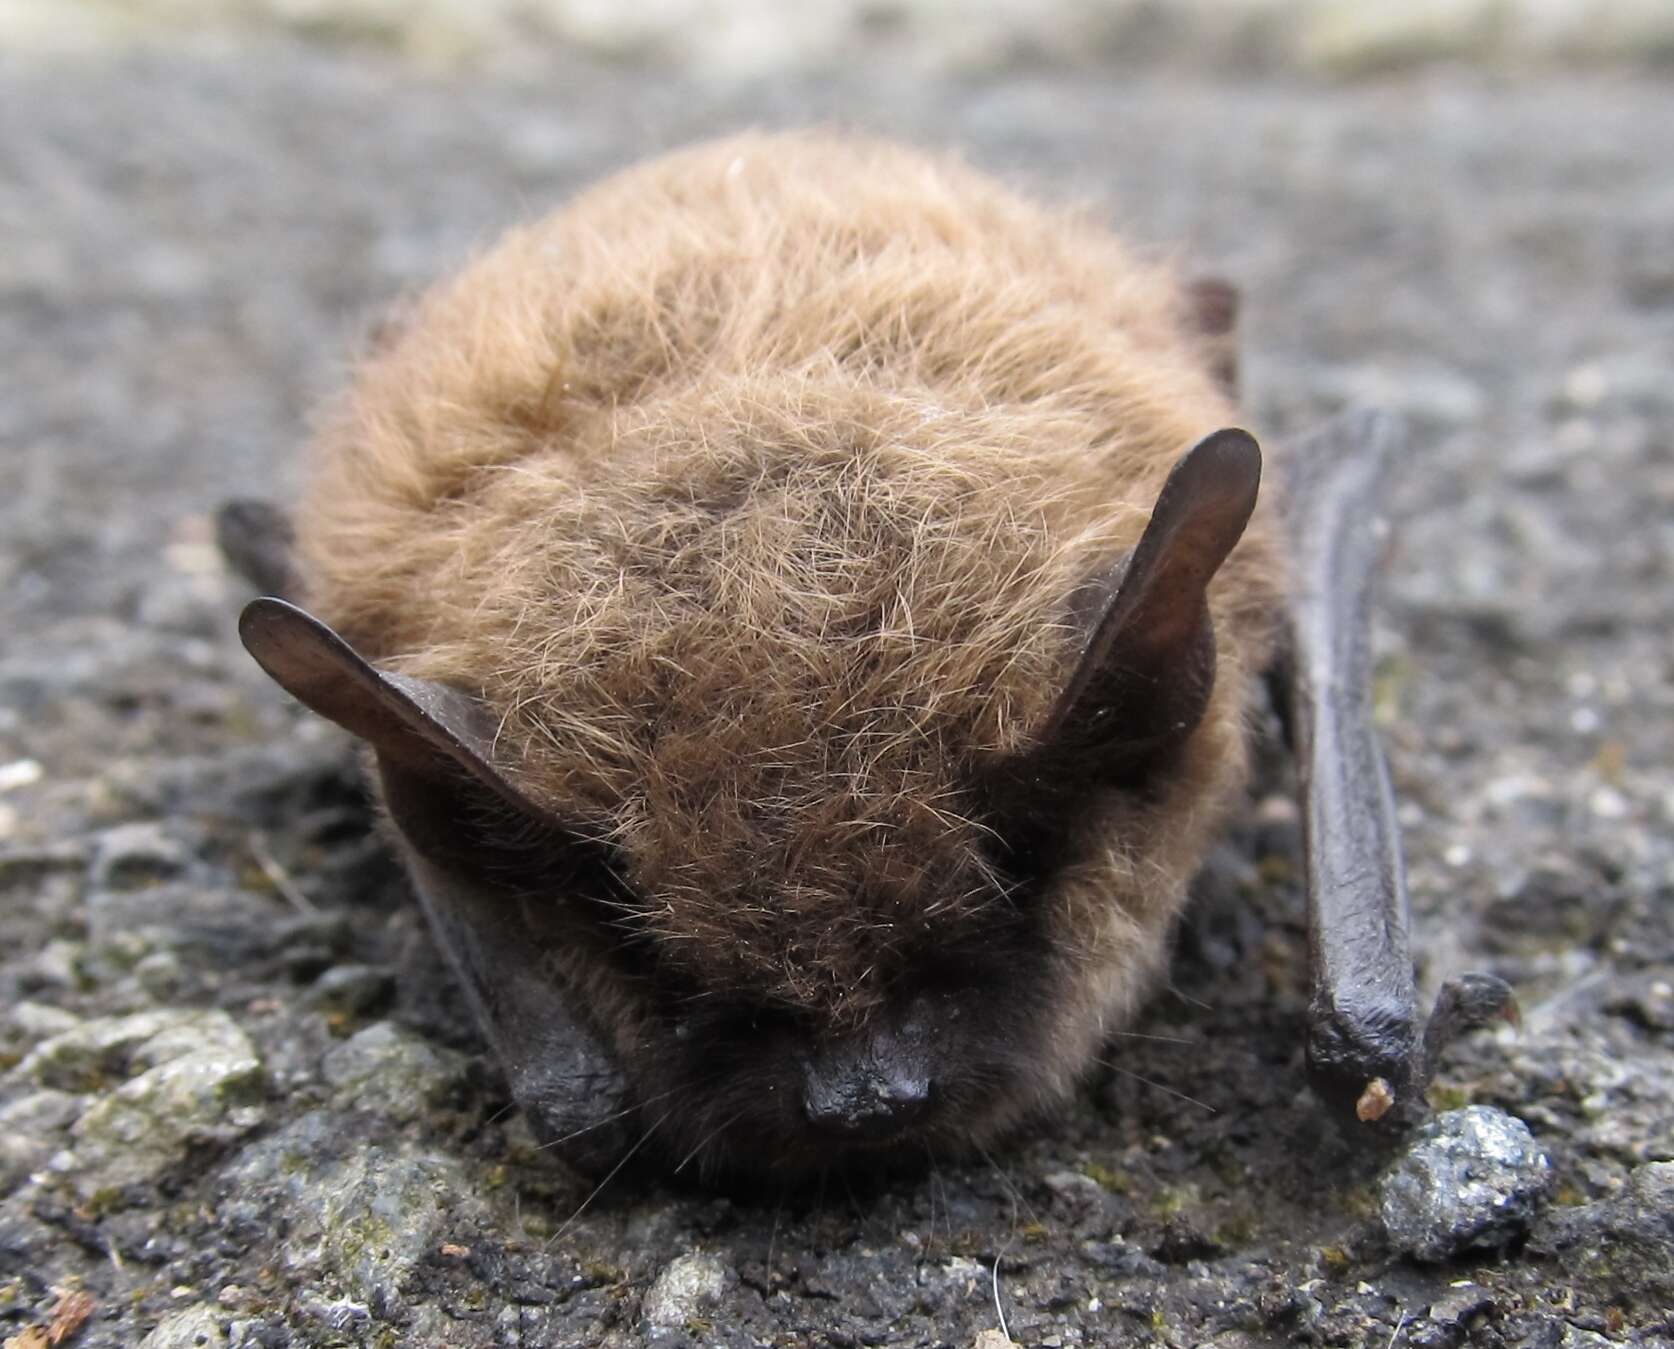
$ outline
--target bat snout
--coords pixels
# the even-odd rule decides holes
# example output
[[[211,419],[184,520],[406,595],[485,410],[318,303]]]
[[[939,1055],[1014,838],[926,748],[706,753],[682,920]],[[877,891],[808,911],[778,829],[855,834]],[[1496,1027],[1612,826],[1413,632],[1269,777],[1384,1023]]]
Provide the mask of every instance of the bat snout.
[[[935,1087],[928,1062],[922,1054],[893,1036],[880,1036],[827,1049],[805,1063],[802,1106],[805,1117],[815,1132],[838,1141],[875,1142],[893,1138],[921,1122],[930,1109]]]

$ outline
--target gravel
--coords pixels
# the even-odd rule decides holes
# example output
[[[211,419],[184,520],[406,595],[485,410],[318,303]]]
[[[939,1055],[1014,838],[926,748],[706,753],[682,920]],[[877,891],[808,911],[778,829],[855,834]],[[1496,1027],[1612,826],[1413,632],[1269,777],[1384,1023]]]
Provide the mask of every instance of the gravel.
[[[823,77],[771,73],[737,86],[542,52],[540,73],[426,75],[384,57],[270,40],[125,48],[54,62],[0,54],[0,1067],[0,1328],[45,1334],[67,1289],[93,1298],[72,1345],[931,1345],[1017,1344],[1665,1344],[1673,1337],[1669,1167],[1674,1161],[1674,576],[1674,291],[1667,283],[1674,175],[1654,127],[1674,125],[1674,91],[1647,74],[1499,76],[1447,65],[1346,85],[1187,67],[1068,72],[1025,58],[953,75],[865,60]],[[505,226],[617,164],[706,132],[827,119],[948,146],[1039,192],[1086,200],[1143,242],[1237,279],[1246,294],[1250,421],[1273,443],[1353,400],[1378,399],[1409,416],[1414,450],[1387,503],[1396,527],[1379,633],[1379,708],[1402,810],[1423,984],[1486,967],[1518,987],[1524,1022],[1450,1047],[1431,1095],[1443,1112],[1483,1106],[1523,1121],[1550,1166],[1550,1195],[1509,1243],[1414,1261],[1386,1233],[1376,1181],[1390,1163],[1322,1124],[1299,1054],[1305,966],[1291,817],[1276,795],[1253,803],[1233,883],[1206,897],[1162,994],[1073,1106],[991,1158],[821,1196],[718,1195],[624,1173],[599,1191],[530,1139],[372,826],[346,744],[281,698],[232,638],[241,592],[214,555],[209,513],[222,497],[290,491],[302,426],[378,313]]]
[[[1623,1304],[1641,1307],[1653,1314],[1674,1305],[1674,1163],[1656,1162],[1635,1167],[1618,1191],[1589,1204],[1553,1213],[1534,1237],[1535,1248],[1557,1259],[1583,1279],[1601,1283]]]
[[[1418,1260],[1440,1262],[1477,1248],[1497,1249],[1523,1234],[1552,1186],[1551,1164],[1522,1122],[1492,1107],[1473,1106],[1440,1114],[1419,1129],[1379,1183],[1380,1217],[1395,1249]]]
[[[714,1255],[703,1252],[692,1252],[678,1257],[661,1271],[644,1295],[641,1306],[641,1316],[652,1334],[685,1328],[712,1311],[735,1276],[725,1263]]]

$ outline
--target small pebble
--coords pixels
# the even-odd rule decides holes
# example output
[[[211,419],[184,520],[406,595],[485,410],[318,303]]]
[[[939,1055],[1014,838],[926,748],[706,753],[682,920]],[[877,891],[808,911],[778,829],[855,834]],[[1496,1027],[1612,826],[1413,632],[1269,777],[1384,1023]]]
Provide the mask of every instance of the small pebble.
[[[645,1295],[642,1306],[642,1315],[648,1326],[658,1330],[671,1330],[684,1327],[693,1317],[714,1306],[726,1289],[730,1272],[721,1258],[706,1252],[692,1252],[677,1258],[664,1268]]]
[[[393,1022],[383,1021],[367,1027],[325,1053],[321,1062],[321,1075],[343,1100],[359,1110],[382,1114],[393,1120],[413,1120],[450,1098],[464,1078],[467,1063],[461,1055],[434,1045]]]
[[[17,1003],[10,1011],[7,1020],[25,1040],[40,1041],[71,1031],[81,1024],[81,1019],[72,1013],[57,1007],[34,1001],[26,1000]]]
[[[325,1011],[339,1011],[361,1016],[373,1011],[389,1001],[394,992],[395,980],[391,971],[383,967],[352,964],[333,967],[324,972],[307,991],[306,1003]]]
[[[220,1318],[213,1308],[200,1305],[167,1317],[141,1342],[141,1349],[220,1349],[228,1343]]]
[[[1428,1315],[1430,1320],[1439,1325],[1466,1327],[1475,1319],[1491,1311],[1495,1305],[1493,1296],[1488,1290],[1468,1280],[1461,1280],[1453,1285],[1431,1305]]]
[[[92,866],[92,879],[96,885],[120,890],[136,888],[178,875],[186,865],[186,854],[180,843],[169,835],[161,825],[147,822],[121,825],[108,830],[99,838]]]
[[[43,769],[39,762],[32,759],[21,759],[0,765],[0,792],[34,784],[43,777]]]
[[[1420,1261],[1440,1262],[1471,1248],[1497,1248],[1512,1239],[1526,1226],[1552,1185],[1551,1164],[1522,1121],[1489,1106],[1472,1106],[1441,1114],[1417,1131],[1404,1153],[1385,1174],[1379,1186],[1380,1213],[1395,1249]]]

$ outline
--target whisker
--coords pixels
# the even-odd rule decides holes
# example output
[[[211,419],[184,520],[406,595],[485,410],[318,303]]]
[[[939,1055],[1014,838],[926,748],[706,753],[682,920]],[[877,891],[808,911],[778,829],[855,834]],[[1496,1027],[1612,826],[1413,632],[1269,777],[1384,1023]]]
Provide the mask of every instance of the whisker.
[[[726,1129],[736,1122],[746,1112],[746,1108],[741,1108],[732,1115],[707,1133],[699,1142],[673,1170],[676,1175],[712,1141]]]
[[[1015,1183],[987,1150],[978,1145],[977,1150],[993,1171],[1010,1197],[1012,1206],[1013,1237],[1019,1208],[1027,1209],[1030,1222],[1044,1227],[1040,1217]]]
[[[841,1180],[848,1198],[851,1213],[857,1224],[865,1223],[866,1213],[854,1189],[848,1168],[846,1168],[838,1172],[839,1179]]]
[[[928,1137],[922,1139],[929,1169],[926,1188],[929,1211],[929,1238],[925,1245],[925,1253],[927,1258],[932,1255],[935,1236],[936,1198],[935,1185],[937,1177],[936,1161],[932,1143]]]
[[[593,1201],[626,1165],[629,1161],[667,1120],[673,1112],[668,1111],[650,1126],[640,1138],[624,1155],[589,1194],[566,1222],[556,1231],[543,1248],[548,1250],[566,1233]]]
[[[765,1268],[765,1281],[768,1293],[772,1293],[774,1258],[777,1236],[788,1190],[788,1183],[781,1187],[773,1218]]]
[[[1205,1011],[1214,1010],[1210,1004],[1185,993],[1174,984],[1170,983],[1166,985],[1166,991],[1186,1003]]]
[[[1094,1062],[1121,1075],[1131,1078],[1199,1108],[1211,1114],[1218,1113],[1217,1108],[1196,1098],[1108,1060],[1099,1059]]]
[[[252,858],[275,891],[301,913],[313,914],[318,912],[318,908],[301,889],[289,873],[271,852],[265,835],[259,829],[248,832],[246,846]]]
[[[659,1102],[674,1094],[675,1089],[670,1089],[640,1102],[635,1103],[558,1138],[537,1146],[537,1151],[550,1149],[561,1145],[597,1128],[622,1118],[638,1110]]]
[[[990,1154],[979,1145],[977,1149],[1003,1184],[1011,1199],[1011,1231],[1006,1241],[996,1253],[991,1270],[991,1285],[994,1305],[1000,1330],[1006,1341],[1011,1342],[1008,1325],[1003,1307],[999,1278],[999,1268],[1005,1254],[1017,1240],[1019,1233],[1018,1221],[1019,1205],[1029,1207],[1021,1192]],[[1039,1219],[1031,1210],[1031,1221],[1039,1224]]]
[[[946,1232],[947,1251],[952,1251],[955,1239],[953,1220],[953,1201],[946,1173],[941,1172],[938,1159],[935,1177],[941,1196],[944,1224]]]
[[[1202,1042],[1188,1037],[1179,1037],[1127,1031],[1109,1032],[1114,1037],[1180,1045],[1195,1045]]]
[[[993,1300],[1000,1331],[1004,1340],[1008,1343],[1012,1342],[1009,1333],[1009,1329],[1003,1308],[999,1280],[999,1267],[1004,1254],[1015,1240],[1015,1233],[995,1256],[991,1275]]]

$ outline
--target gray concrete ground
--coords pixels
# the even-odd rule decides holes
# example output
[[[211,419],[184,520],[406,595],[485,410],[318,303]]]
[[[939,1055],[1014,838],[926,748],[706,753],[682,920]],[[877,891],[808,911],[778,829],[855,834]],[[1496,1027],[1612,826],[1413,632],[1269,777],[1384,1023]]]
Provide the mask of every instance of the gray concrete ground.
[[[1674,1339],[1674,645],[1674,173],[1665,149],[1674,91],[1643,73],[1510,79],[1445,68],[1339,88],[1206,75],[996,73],[978,80],[877,68],[728,87],[553,58],[539,79],[427,78],[376,59],[277,44],[209,57],[151,49],[57,64],[0,57],[0,1189],[0,1316],[13,1343],[94,1345],[972,1345],[1002,1325],[1023,1345],[1598,1345]],[[713,130],[823,119],[948,146],[1040,192],[1094,201],[1133,236],[1237,279],[1246,292],[1251,423],[1276,438],[1352,401],[1404,411],[1415,439],[1399,481],[1379,693],[1408,842],[1424,981],[1485,964],[1519,987],[1525,1025],[1451,1050],[1434,1090],[1438,1106],[1487,1103],[1526,1120],[1554,1172],[1545,1204],[1497,1249],[1422,1265],[1393,1250],[1373,1197],[1380,1164],[1325,1129],[1304,1087],[1298,1040],[1304,964],[1289,833],[1272,802],[1238,838],[1246,882],[1201,917],[1154,1009],[1072,1109],[981,1165],[951,1164],[866,1194],[736,1200],[641,1180],[599,1194],[529,1143],[367,821],[343,742],[299,714],[247,662],[230,631],[242,595],[210,547],[208,513],[224,495],[288,491],[303,425],[381,306],[610,166]]]

